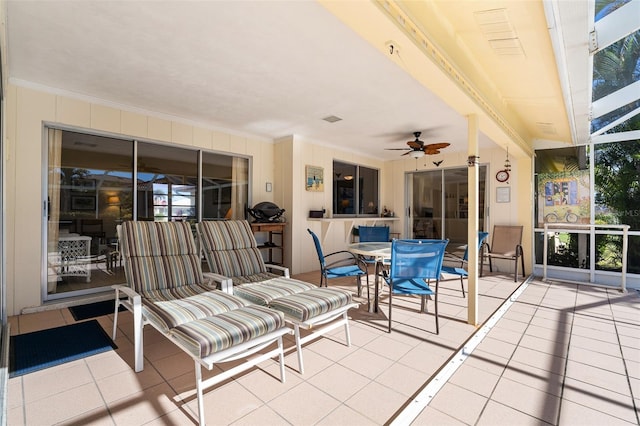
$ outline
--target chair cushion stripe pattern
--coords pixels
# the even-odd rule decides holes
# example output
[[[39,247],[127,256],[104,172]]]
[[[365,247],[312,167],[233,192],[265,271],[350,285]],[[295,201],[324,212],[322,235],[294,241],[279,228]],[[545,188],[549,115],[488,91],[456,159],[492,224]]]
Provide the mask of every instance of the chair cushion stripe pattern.
[[[270,280],[275,278],[282,277],[274,273],[268,272],[260,273],[244,276],[239,276],[231,277],[235,289],[235,286],[250,283],[256,283]]]
[[[229,312],[183,324],[172,329],[170,333],[175,338],[194,356],[201,358],[228,348],[248,341],[254,338],[259,337],[279,329],[284,326],[284,317],[281,312],[258,306],[246,306]]]
[[[247,306],[249,302],[238,297],[219,291],[208,290],[202,287],[192,286],[185,286],[180,288],[181,292],[171,291],[160,291],[148,294],[143,300],[143,312],[146,318],[158,328],[166,332],[170,329],[189,322],[224,313]]]
[[[289,278],[275,278],[271,280],[241,285],[234,288],[234,294],[255,304],[266,306],[275,299],[310,290],[316,289],[317,285]]]
[[[240,277],[266,273],[267,270],[248,222],[244,220],[235,220],[233,221],[203,221],[197,225],[209,266],[212,272],[229,277]]]
[[[339,289],[327,288],[317,288],[273,300],[269,303],[270,308],[283,312],[286,316],[303,322],[322,314],[347,305],[352,301],[351,292]]]
[[[125,273],[127,281],[134,291],[144,295],[146,292],[187,285],[199,285],[204,282],[200,264],[200,258],[189,223],[137,222],[124,222],[122,226],[123,251],[127,256],[127,260],[124,264]]]

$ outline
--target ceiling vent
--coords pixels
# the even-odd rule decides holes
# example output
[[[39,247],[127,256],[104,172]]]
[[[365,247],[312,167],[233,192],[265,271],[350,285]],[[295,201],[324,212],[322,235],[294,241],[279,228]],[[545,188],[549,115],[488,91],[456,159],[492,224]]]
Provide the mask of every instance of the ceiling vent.
[[[536,122],[536,126],[537,126],[540,132],[546,135],[557,135],[557,131],[553,123],[543,122]]]
[[[516,31],[509,19],[506,9],[492,9],[473,13],[474,17],[482,33],[495,53],[502,56],[524,56],[524,52]]]
[[[326,116],[328,117],[323,118],[323,120],[328,122],[330,123],[334,123],[342,120],[342,118],[332,115],[330,116]]]

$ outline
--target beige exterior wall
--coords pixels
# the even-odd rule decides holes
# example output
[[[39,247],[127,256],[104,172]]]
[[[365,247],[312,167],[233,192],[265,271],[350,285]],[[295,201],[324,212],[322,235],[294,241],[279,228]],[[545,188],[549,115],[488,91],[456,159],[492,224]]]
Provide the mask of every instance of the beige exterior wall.
[[[230,134],[156,116],[112,107],[24,87],[9,85],[7,92],[5,116],[6,122],[5,155],[6,250],[7,310],[8,315],[18,314],[25,308],[40,306],[42,302],[42,268],[44,252],[42,241],[44,233],[43,176],[46,167],[44,160],[44,123],[52,123],[132,138],[169,143],[220,152],[230,152],[252,158],[253,170],[252,175],[253,200],[272,201],[274,193],[266,193],[264,182],[274,180],[274,146],[272,142]]]
[[[386,162],[362,156],[357,153],[338,150],[307,141],[296,134],[273,142],[210,129],[189,122],[124,108],[119,108],[24,87],[8,85],[5,115],[6,238],[7,314],[19,314],[23,308],[42,306],[43,222],[43,176],[46,169],[44,162],[44,123],[53,123],[149,141],[156,141],[220,152],[227,152],[251,157],[252,204],[269,200],[286,209],[287,228],[285,262],[294,274],[319,269],[318,261],[311,239],[306,230],[310,228],[322,237],[326,253],[343,249],[350,240],[351,227],[364,223],[373,224],[373,219],[308,220],[308,210],[326,209],[329,215],[332,208],[332,161],[337,160],[380,169],[380,205],[395,210],[397,219],[387,223],[404,237],[405,174],[410,171],[436,169],[427,156],[417,162],[410,158]],[[513,158],[511,204],[495,206],[495,172],[503,166],[505,155],[504,150],[496,149],[480,153],[482,162],[489,165],[490,227],[496,223],[525,223],[525,258],[529,272],[531,267],[531,225],[532,207],[531,160],[527,158]],[[305,165],[324,167],[325,188],[324,192],[310,192],[305,189]],[[444,154],[443,167],[466,167],[466,154]],[[266,182],[273,183],[273,192],[266,193]]]

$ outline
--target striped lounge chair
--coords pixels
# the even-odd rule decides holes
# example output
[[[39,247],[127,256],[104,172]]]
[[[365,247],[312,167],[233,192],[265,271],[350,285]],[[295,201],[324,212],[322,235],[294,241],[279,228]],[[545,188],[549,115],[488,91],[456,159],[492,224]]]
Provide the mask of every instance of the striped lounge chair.
[[[195,363],[196,387],[200,425],[204,424],[203,390],[270,358],[279,357],[281,379],[284,383],[284,356],[282,336],[293,331],[286,325],[283,312],[256,305],[236,296],[215,289],[202,273],[199,252],[189,223],[177,222],[124,222],[120,230],[121,247],[128,286],[115,286],[115,317],[112,338],[116,338],[118,307],[122,305],[132,312],[134,317],[135,372],[143,370],[143,325],[150,324],[194,359]],[[201,367],[211,370],[215,364],[247,357],[253,354],[258,356],[203,381]],[[278,343],[275,348],[263,350],[274,343]]]
[[[205,221],[195,224],[210,270],[217,275],[219,280],[234,283],[228,291],[254,304],[268,307],[284,314],[286,322],[294,328],[300,374],[304,372],[302,349],[303,344],[339,327],[344,326],[346,342],[350,347],[349,319],[347,313],[349,309],[359,307],[358,303],[353,302],[351,292],[332,288],[320,288],[313,284],[290,278],[287,270],[284,276],[268,274],[267,268],[260,253],[249,223],[244,220],[231,220],[227,221]],[[301,329],[314,330],[311,334],[301,337]]]

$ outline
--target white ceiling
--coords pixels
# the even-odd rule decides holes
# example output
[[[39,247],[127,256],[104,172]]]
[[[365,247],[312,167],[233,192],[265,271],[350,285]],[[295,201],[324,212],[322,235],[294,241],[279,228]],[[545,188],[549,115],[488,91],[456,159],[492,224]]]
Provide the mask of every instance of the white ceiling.
[[[272,140],[290,135],[384,159],[397,159],[401,153],[384,148],[402,148],[415,130],[426,131],[421,139],[428,143],[444,141],[452,143],[449,151],[466,151],[466,120],[454,107],[443,102],[385,54],[385,47],[367,41],[316,1],[13,1],[6,2],[9,79],[13,83],[103,100],[108,103],[146,110],[249,136]],[[476,69],[469,78],[482,77],[481,87],[493,88],[488,97],[510,111],[522,138],[531,144],[537,139],[555,139],[539,132],[537,122],[556,120],[557,140],[570,141],[569,128],[545,22],[522,13],[541,7],[541,1],[530,0],[517,2],[498,1],[406,2],[442,13],[442,26],[459,35],[453,38],[467,58],[452,56],[458,62],[474,61]],[[508,7],[526,55],[519,58],[495,58],[476,36],[482,32],[470,19],[475,11],[486,7]],[[405,7],[418,23],[427,21],[430,15]],[[544,67],[517,76],[518,70],[530,68],[544,56]],[[539,111],[561,103],[560,113],[539,115]],[[321,119],[333,114],[344,120],[331,124]],[[492,142],[483,135],[480,146],[492,146]],[[471,47],[481,56],[474,58]],[[375,7],[361,2],[362,7]],[[435,39],[444,35],[433,33]]]

